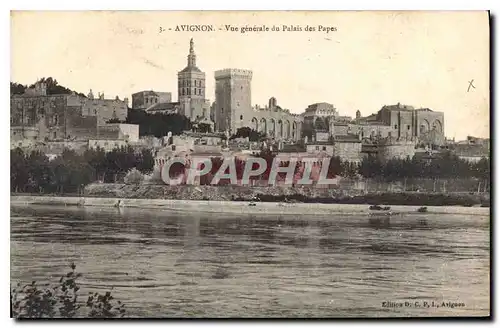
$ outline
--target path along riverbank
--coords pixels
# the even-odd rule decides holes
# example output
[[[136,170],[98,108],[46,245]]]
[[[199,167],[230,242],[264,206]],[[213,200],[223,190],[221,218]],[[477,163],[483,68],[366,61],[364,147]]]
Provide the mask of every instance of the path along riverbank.
[[[29,206],[33,205],[58,206],[96,207],[113,208],[139,208],[165,210],[192,213],[217,213],[240,214],[267,214],[282,215],[286,214],[301,215],[323,215],[327,214],[362,215],[384,214],[383,211],[374,211],[369,209],[369,205],[363,204],[338,204],[304,203],[258,202],[253,203],[246,201],[216,201],[194,200],[148,199],[118,198],[78,197],[32,196],[17,196],[11,196],[11,206]],[[427,214],[457,214],[490,216],[490,209],[485,207],[437,206],[427,206]],[[389,212],[393,214],[405,214],[409,213],[424,214],[417,211],[421,206],[395,205],[389,207],[391,207]]]

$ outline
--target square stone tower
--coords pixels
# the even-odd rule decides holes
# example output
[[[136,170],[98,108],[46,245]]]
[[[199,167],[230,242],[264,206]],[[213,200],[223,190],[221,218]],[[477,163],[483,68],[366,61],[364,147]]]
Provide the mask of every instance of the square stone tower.
[[[252,112],[251,99],[251,89],[252,71],[240,69],[225,69],[214,72],[216,84],[215,89],[215,127],[217,131],[228,131],[233,135],[239,127],[246,126],[251,119],[250,114]]]

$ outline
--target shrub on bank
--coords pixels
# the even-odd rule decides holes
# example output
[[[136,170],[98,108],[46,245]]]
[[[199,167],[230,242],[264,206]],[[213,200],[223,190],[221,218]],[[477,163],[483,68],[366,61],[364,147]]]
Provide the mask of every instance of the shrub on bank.
[[[139,171],[135,168],[133,168],[128,172],[124,178],[125,185],[126,184],[139,184],[144,181],[144,175]]]

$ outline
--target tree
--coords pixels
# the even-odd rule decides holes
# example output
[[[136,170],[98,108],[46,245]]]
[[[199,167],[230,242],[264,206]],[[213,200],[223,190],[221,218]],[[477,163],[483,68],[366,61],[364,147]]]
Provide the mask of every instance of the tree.
[[[109,120],[105,123],[111,124],[124,123],[125,123],[125,121],[121,121],[121,120],[117,118],[113,118]]]
[[[474,176],[481,179],[491,179],[491,170],[490,172],[491,165],[490,160],[487,158],[483,158],[474,164],[472,168]]]
[[[11,175],[11,191],[18,192],[24,192],[30,176],[28,165],[25,154],[19,147],[10,151],[10,157],[11,163],[10,167]]]
[[[249,127],[240,127],[242,128],[238,128],[235,134],[233,134],[230,138],[231,140],[237,138],[245,138],[250,137],[250,136],[252,129]]]
[[[10,82],[10,93],[13,95],[19,95],[24,94],[25,90],[26,90],[27,86],[14,82]]]
[[[48,158],[47,159],[46,155],[39,151],[32,151],[27,158],[26,163],[28,165],[29,175],[29,180],[27,186],[31,192],[43,192],[45,189],[50,188],[52,175],[51,169]]]
[[[330,159],[329,165],[327,173],[327,178],[334,178],[342,173],[342,163],[340,157],[336,156]]]
[[[115,148],[110,152],[106,153],[106,166],[109,173],[107,181],[116,182],[119,174],[123,174],[133,168],[137,166],[137,158],[132,148],[130,147],[122,147],[120,148]]]
[[[47,78],[43,77],[36,82],[44,82],[46,85],[46,89],[47,95],[66,94],[71,94],[74,92],[80,96],[82,97],[86,97],[83,93],[79,93],[68,88],[63,86],[59,85],[57,80],[51,77]],[[32,84],[29,88],[34,88],[36,84]]]
[[[99,180],[104,181],[108,169],[106,159],[106,155],[105,150],[99,147],[96,149],[91,148],[85,151],[83,155],[84,159],[94,170],[94,180]]]
[[[383,164],[377,157],[369,156],[362,159],[359,170],[361,175],[366,178],[371,178],[378,177],[382,176],[383,172]]]
[[[169,114],[157,113],[151,114],[142,110],[134,109],[128,109],[128,115],[126,123],[131,124],[139,124],[139,132],[140,136],[152,135],[156,137],[161,137],[165,136],[170,132],[174,135],[178,135],[187,130],[191,130],[191,122],[186,116],[179,114]]]
[[[348,178],[353,178],[357,177],[358,172],[359,168],[357,163],[347,161],[343,161],[341,164],[341,176]]]
[[[242,127],[237,129],[236,133],[230,137],[231,140],[237,138],[249,138],[249,141],[254,142],[262,141],[262,140],[266,139],[266,134],[263,132],[257,132],[256,130],[252,129],[249,127]]]
[[[140,172],[145,173],[149,173],[153,171],[154,165],[154,159],[152,151],[149,149],[142,149],[140,154],[136,155],[138,156],[137,163],[137,168]]]
[[[84,160],[84,156],[79,155],[72,150],[65,149],[62,154],[51,162],[53,181],[55,191],[60,193],[71,192],[80,192],[82,187],[95,180],[95,170],[89,163]]]

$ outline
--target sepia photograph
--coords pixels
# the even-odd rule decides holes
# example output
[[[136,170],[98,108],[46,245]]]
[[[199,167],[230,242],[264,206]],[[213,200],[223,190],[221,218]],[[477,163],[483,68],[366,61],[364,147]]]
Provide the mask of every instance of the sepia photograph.
[[[491,264],[490,18],[489,11],[34,11],[14,10],[10,14],[10,314],[13,319],[281,318],[370,319],[393,318],[491,318]]]

